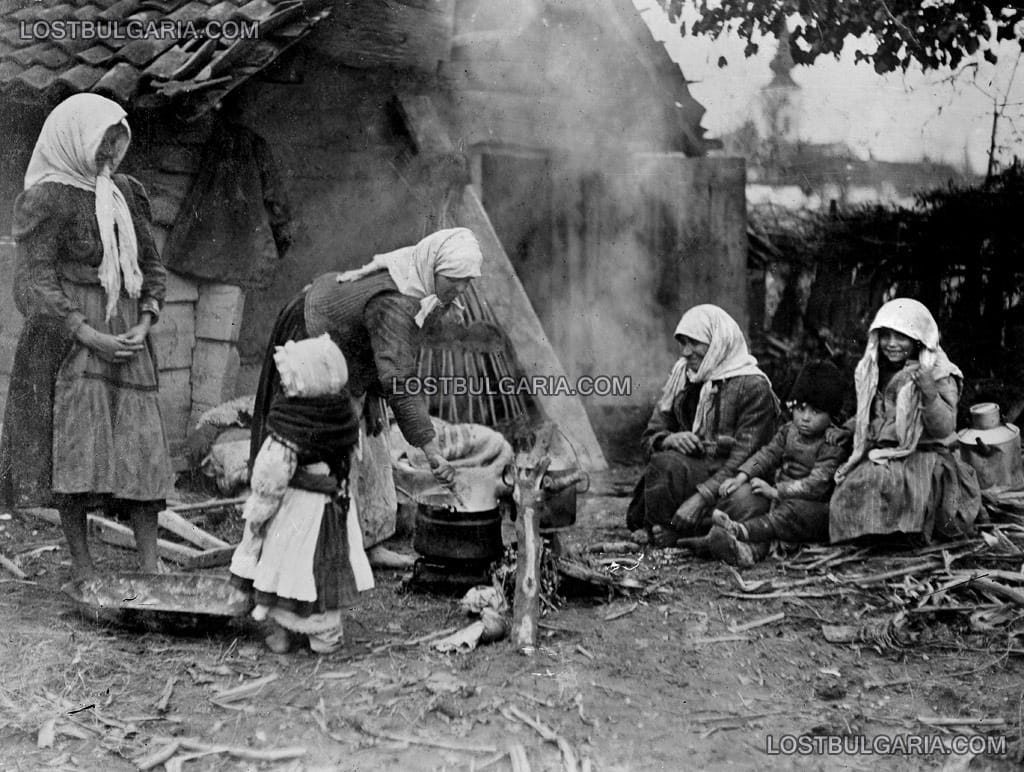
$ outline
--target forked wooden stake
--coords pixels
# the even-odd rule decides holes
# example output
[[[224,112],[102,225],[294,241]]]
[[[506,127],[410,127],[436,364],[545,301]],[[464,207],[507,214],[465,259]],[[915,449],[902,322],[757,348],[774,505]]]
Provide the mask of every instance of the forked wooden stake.
[[[532,655],[536,650],[540,609],[541,565],[543,545],[539,529],[539,505],[542,497],[541,482],[551,462],[548,452],[555,436],[556,426],[548,422],[538,430],[536,440],[524,467],[517,469],[517,482],[514,495],[517,506],[516,532],[517,542],[516,586],[513,605],[513,641],[521,653]]]

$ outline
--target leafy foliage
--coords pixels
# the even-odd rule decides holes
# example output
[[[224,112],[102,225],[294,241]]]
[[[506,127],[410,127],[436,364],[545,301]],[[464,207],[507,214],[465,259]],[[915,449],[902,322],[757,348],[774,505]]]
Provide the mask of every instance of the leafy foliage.
[[[860,355],[869,321],[882,302],[896,296],[915,297],[929,307],[939,323],[945,349],[975,385],[987,382],[1015,383],[1014,400],[1024,395],[1024,223],[1024,167],[1016,163],[984,185],[951,186],[922,193],[913,208],[870,206],[832,214],[803,215],[782,219],[774,212],[752,211],[751,221],[790,265],[812,271],[814,276],[806,306],[796,323],[801,335],[826,339],[831,347],[848,358]],[[774,328],[773,334],[785,338],[798,331]]]
[[[871,62],[878,73],[905,70],[915,61],[926,69],[956,68],[966,56],[974,56],[980,49],[987,60],[994,63],[997,55],[990,48],[999,41],[1020,39],[1024,10],[1014,0],[659,0],[673,22],[680,22],[687,8],[696,10],[699,18],[689,28],[690,34],[717,37],[728,31],[734,31],[747,42],[745,56],[757,53],[756,38],[779,34],[789,22],[791,54],[796,64],[810,64],[823,54],[839,56],[849,35],[857,39],[856,61]],[[679,29],[685,37],[688,31],[683,21]]]

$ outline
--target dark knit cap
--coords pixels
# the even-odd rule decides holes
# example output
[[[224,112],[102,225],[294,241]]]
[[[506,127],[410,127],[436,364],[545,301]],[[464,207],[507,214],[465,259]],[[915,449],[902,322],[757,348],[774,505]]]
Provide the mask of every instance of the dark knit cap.
[[[845,393],[845,386],[839,369],[832,363],[826,360],[809,361],[800,372],[790,392],[789,402],[805,403],[819,410],[826,412],[835,419],[842,410]]]

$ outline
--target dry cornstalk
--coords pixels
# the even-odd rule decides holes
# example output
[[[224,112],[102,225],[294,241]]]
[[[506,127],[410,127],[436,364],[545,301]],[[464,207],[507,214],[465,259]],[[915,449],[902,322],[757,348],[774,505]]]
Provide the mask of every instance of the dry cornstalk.
[[[179,741],[182,749],[205,755],[225,754],[248,761],[279,761],[302,757],[308,752],[304,747],[288,747],[284,748],[260,750],[243,747],[224,746],[202,743],[189,739],[183,739]]]
[[[1002,718],[982,718],[960,717],[933,717],[917,716],[916,720],[921,723],[931,726],[987,726],[991,727],[1000,726],[1004,726],[1007,722]]]
[[[135,760],[136,768],[142,772],[156,767],[166,762],[170,759],[177,753],[181,746],[180,741],[174,740],[158,748],[145,756]]]
[[[602,619],[605,621],[612,621],[628,615],[636,611],[640,603],[633,603],[632,605],[624,609],[620,609],[607,615]]]
[[[531,772],[531,769],[525,748],[520,744],[514,743],[509,745],[508,755],[509,755],[512,768],[512,772]]]
[[[353,717],[342,717],[342,719],[361,732],[373,737],[390,741],[439,748],[446,750],[459,751],[470,753],[486,753],[493,754],[499,752],[495,746],[461,744],[451,741],[436,739],[420,738],[415,736],[368,728],[364,723]]]
[[[165,712],[168,708],[169,702],[171,698],[177,678],[173,676],[168,679],[160,698],[156,706],[156,710],[161,713]]]
[[[18,579],[20,580],[24,580],[28,578],[26,574],[11,560],[0,552],[0,565]]]
[[[254,696],[260,692],[264,686],[275,681],[280,677],[276,674],[272,674],[260,678],[254,679],[239,686],[220,691],[215,696],[215,701],[219,703],[225,703]]]
[[[575,751],[568,740],[538,720],[532,719],[514,705],[502,709],[502,715],[511,720],[518,720],[537,731],[544,740],[555,743],[560,750],[564,772],[578,772],[578,763]]]
[[[729,629],[731,633],[741,633],[780,621],[785,618],[785,612],[778,612],[778,613],[759,619],[754,620],[740,625],[730,625]]]

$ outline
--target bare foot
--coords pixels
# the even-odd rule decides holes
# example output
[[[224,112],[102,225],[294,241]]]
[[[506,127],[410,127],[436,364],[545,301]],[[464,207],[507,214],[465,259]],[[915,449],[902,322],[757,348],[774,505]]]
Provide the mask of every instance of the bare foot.
[[[750,544],[741,540],[721,526],[714,525],[708,535],[708,546],[712,555],[731,565],[747,568],[755,565],[757,561]]]
[[[680,535],[678,531],[669,527],[656,525],[652,529],[651,536],[651,540],[654,545],[658,547],[675,547]]]
[[[400,569],[409,569],[413,567],[417,559],[415,556],[401,554],[388,549],[381,545],[376,545],[367,550],[367,557],[371,566],[377,568]]]

